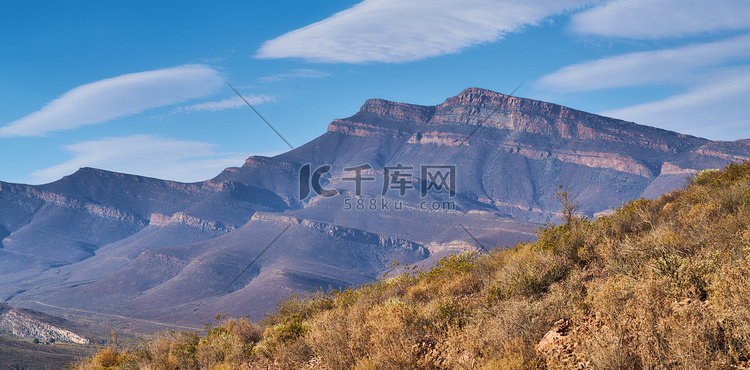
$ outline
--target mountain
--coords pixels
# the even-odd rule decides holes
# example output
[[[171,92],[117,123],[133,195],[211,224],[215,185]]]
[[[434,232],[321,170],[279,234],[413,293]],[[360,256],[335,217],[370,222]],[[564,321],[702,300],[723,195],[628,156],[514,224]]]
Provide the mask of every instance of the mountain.
[[[581,214],[592,217],[637,197],[652,197],[683,185],[690,173],[750,158],[750,141],[719,142],[617,120],[535,100],[513,97],[472,87],[438,105],[422,106],[372,99],[350,118],[333,120],[325,134],[296,149],[272,158],[252,156],[240,167],[228,168],[211,180],[188,184],[85,168],[56,182],[40,186],[0,183],[0,298],[15,305],[43,310],[79,310],[173,323],[201,324],[220,312],[259,318],[282,297],[320,287],[342,287],[369,282],[390,270],[392,261],[403,263],[431,262],[453,251],[501,246],[534,239],[533,229],[545,222],[559,220],[558,183],[570,189],[571,198],[581,204]]]

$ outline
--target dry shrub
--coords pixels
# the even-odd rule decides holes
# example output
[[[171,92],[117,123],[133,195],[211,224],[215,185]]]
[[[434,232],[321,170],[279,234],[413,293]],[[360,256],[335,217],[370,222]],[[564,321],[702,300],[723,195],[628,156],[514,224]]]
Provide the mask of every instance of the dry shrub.
[[[507,256],[505,265],[495,274],[495,284],[490,288],[489,295],[490,300],[504,299],[515,296],[522,296],[531,297],[546,292],[551,284],[564,279],[573,267],[570,261],[565,258],[547,251],[538,251],[528,247],[516,249],[512,255]]]
[[[444,330],[451,326],[461,327],[465,325],[470,316],[471,305],[467,302],[450,297],[437,298],[422,307],[421,314],[430,324],[438,330]]]
[[[715,368],[720,361],[728,362],[724,355],[726,347],[724,330],[708,304],[698,299],[685,298],[676,300],[670,277],[662,276],[652,271],[635,280],[617,275],[596,284],[589,293],[590,306],[595,310],[585,328],[588,335],[581,338],[593,367],[603,369],[648,368],[663,367],[689,369]]]
[[[113,368],[120,365],[122,360],[123,356],[114,346],[109,346],[104,348],[99,349],[93,357],[82,363],[78,364],[78,369],[85,370],[90,370],[106,368]]]
[[[280,369],[293,369],[301,367],[312,359],[314,354],[309,347],[304,341],[298,340],[279,347],[273,357],[274,362],[278,367]]]
[[[263,340],[258,343],[253,349],[253,354],[278,362],[289,364],[296,362],[306,362],[312,357],[312,353],[306,343],[299,339],[309,330],[310,326],[301,312],[297,312],[282,319],[275,325],[266,327],[263,333]]]
[[[149,362],[158,368],[167,370],[172,369],[191,369],[198,368],[198,362],[195,357],[199,341],[199,337],[197,333],[191,332],[180,332],[170,331],[155,335],[147,344]]]
[[[435,287],[431,284],[427,284],[419,283],[409,288],[406,292],[404,296],[408,300],[415,303],[421,303],[428,302],[436,296]]]
[[[352,322],[347,314],[349,310],[342,310],[338,311],[330,311],[322,312],[311,324],[309,332],[305,339],[313,352],[319,357],[325,366],[331,369],[351,369],[356,363],[357,357],[363,352],[361,348],[357,348],[359,343],[355,342],[352,333],[351,325],[360,325],[363,323],[358,320]]]
[[[638,199],[624,204],[623,207],[614,214],[606,217],[604,223],[607,223],[607,233],[611,237],[618,239],[631,235],[636,235],[644,231],[650,230],[653,226],[664,206],[657,202],[650,201],[643,198]]]
[[[421,320],[416,309],[402,301],[394,299],[371,309],[368,313],[364,327],[370,334],[370,342],[368,343],[366,356],[384,369],[404,369],[413,368],[418,360],[414,346],[418,344],[424,333]]]
[[[402,291],[380,301],[390,298],[403,296],[413,302],[428,302],[437,297],[469,295],[479,292],[483,286],[483,280],[479,275],[487,275],[481,271],[476,263],[479,258],[478,253],[473,252],[454,255],[445,256],[430,270],[425,273],[420,271],[400,276]]]
[[[714,181],[721,171],[717,169],[709,169],[707,170],[702,170],[695,174],[690,178],[688,182],[692,184],[699,185],[707,185]]]
[[[566,278],[550,285],[546,294],[530,298],[519,297],[514,299],[496,300],[489,306],[474,306],[468,313],[468,322],[464,327],[452,326],[444,331],[449,334],[437,345],[442,357],[440,364],[446,368],[467,369],[483,368],[524,369],[544,367],[544,360],[537,355],[536,346],[553,324],[561,318],[566,318],[583,309],[585,293],[584,276],[577,272],[571,272]]]
[[[724,332],[725,338],[725,352],[729,358],[730,363],[747,363],[750,359],[750,263],[746,260],[741,260],[724,266],[717,274],[711,286],[709,295],[712,299],[712,306]]]
[[[624,370],[629,369],[638,369],[642,368],[636,356],[632,351],[632,338],[624,338],[620,335],[612,333],[608,327],[605,326],[590,334],[584,341],[584,345],[590,359],[591,367],[595,369],[611,370],[620,369]]]
[[[231,332],[235,323],[229,323],[229,325],[216,327],[209,330],[205,337],[201,338],[197,346],[195,357],[201,368],[212,368],[220,364],[227,363],[239,363],[249,358],[252,352],[253,342],[247,343],[244,338]]]
[[[479,277],[472,273],[461,273],[444,283],[440,288],[439,292],[440,292],[439,296],[467,296],[479,292],[483,287],[483,282]]]
[[[535,348],[537,344],[555,321],[559,318],[555,312],[559,302],[522,300],[502,301],[495,306],[491,307],[487,314],[479,316],[475,324],[467,329],[467,343],[476,343],[467,347],[473,348],[473,356],[478,364],[483,364],[489,362],[512,364],[522,363],[524,368],[530,368],[539,366],[540,359],[536,355]],[[455,343],[457,347],[461,343]]]
[[[654,344],[658,347],[661,342],[655,329],[655,323],[649,321],[654,315],[653,309],[657,309],[649,299],[645,297],[638,298],[648,300],[642,304],[648,310],[642,311],[637,298],[639,286],[637,281],[620,275],[606,277],[602,283],[592,285],[587,298],[589,305],[592,309],[591,315],[583,317],[584,324],[580,340],[593,367],[599,369],[614,369],[641,368],[640,357],[635,351],[638,342]],[[648,330],[657,335],[653,337],[637,337],[636,330],[641,330],[645,334]]]

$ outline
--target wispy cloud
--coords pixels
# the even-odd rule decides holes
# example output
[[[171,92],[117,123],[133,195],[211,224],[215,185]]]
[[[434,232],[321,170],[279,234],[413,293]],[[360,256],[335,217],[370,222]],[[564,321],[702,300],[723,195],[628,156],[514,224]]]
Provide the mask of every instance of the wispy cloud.
[[[667,49],[630,53],[567,66],[538,80],[537,86],[546,90],[568,92],[630,87],[644,87],[655,84],[680,88],[682,92],[660,100],[601,112],[605,115],[712,139],[725,140],[750,137],[750,121],[747,114],[746,103],[750,97],[750,33],[707,43],[684,45]],[[573,15],[570,26],[574,32],[614,39],[628,38],[661,40],[683,38],[683,42],[689,40],[688,36],[715,36],[750,29],[750,6],[747,0],[614,0]]]
[[[530,0],[526,1],[494,0],[467,0],[463,1],[447,0],[367,0],[321,21],[293,31],[264,43],[255,56],[264,59],[287,58],[301,58],[316,62],[338,62],[351,63],[384,62],[394,63],[413,61],[446,54],[455,53],[469,46],[498,40],[507,33],[518,30],[527,25],[535,25],[547,17],[591,3],[591,0]]]
[[[212,101],[194,104],[176,108],[173,112],[173,114],[180,113],[188,113],[200,111],[207,111],[212,112],[242,107],[246,106],[246,103],[238,96],[233,97],[218,101]],[[258,105],[269,102],[275,101],[275,97],[268,95],[246,95],[242,94],[248,102],[253,105]]]
[[[750,138],[750,117],[748,113],[747,105],[750,100],[750,66],[729,69],[703,77],[700,82],[684,93],[661,100],[603,112],[601,114],[684,133],[716,140],[733,140],[739,138]]]
[[[136,135],[125,137],[117,137],[81,142],[63,147],[72,154],[73,158],[58,165],[40,170],[32,173],[29,180],[33,183],[44,183],[56,180],[77,170],[82,167],[94,167],[112,171],[186,182],[200,181],[214,177],[226,167],[241,165],[249,155],[245,153],[221,153],[215,151],[216,145],[197,141],[182,141],[151,135]]]
[[[281,73],[269,76],[259,78],[259,81],[264,82],[276,82],[289,79],[296,78],[321,78],[326,77],[331,74],[325,71],[310,69],[304,69],[294,69],[289,72],[285,73]]]
[[[750,30],[750,7],[747,0],[617,0],[605,4],[574,15],[571,22],[573,30],[580,33],[612,37],[635,38],[647,38],[677,37],[715,31],[736,30]]]
[[[218,71],[204,65],[186,65],[172,68],[127,74],[86,84],[72,89],[39,110],[0,128],[0,137],[23,136],[40,136],[52,131],[73,129],[81,126],[100,123],[113,119],[141,112],[147,109],[170,105],[209,95],[222,85],[222,79]]]
[[[704,74],[707,68],[734,61],[750,59],[750,34],[711,43],[698,44],[669,49],[626,54],[568,66],[541,78],[537,83],[540,88],[562,91],[586,91],[609,88],[633,86],[655,83],[682,83],[691,81],[695,76]]]

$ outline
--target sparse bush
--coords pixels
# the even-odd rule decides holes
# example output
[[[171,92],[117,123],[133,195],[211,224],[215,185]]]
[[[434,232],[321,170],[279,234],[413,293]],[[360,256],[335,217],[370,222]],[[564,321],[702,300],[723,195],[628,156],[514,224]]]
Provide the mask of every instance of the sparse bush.
[[[507,256],[505,264],[496,274],[495,283],[488,289],[488,298],[492,300],[505,299],[516,296],[532,297],[546,292],[552,283],[562,280],[574,266],[564,258],[550,252],[541,251],[525,246],[516,250]]]
[[[717,169],[709,169],[700,171],[689,178],[688,183],[696,185],[707,185],[714,181],[721,171]]]
[[[359,325],[361,321],[352,318],[349,310],[344,310],[341,314],[331,311],[322,312],[311,324],[309,334],[305,338],[312,351],[328,366],[332,369],[350,369],[356,364],[357,358],[361,356],[363,352],[361,346],[363,345],[354,340],[353,325]]]

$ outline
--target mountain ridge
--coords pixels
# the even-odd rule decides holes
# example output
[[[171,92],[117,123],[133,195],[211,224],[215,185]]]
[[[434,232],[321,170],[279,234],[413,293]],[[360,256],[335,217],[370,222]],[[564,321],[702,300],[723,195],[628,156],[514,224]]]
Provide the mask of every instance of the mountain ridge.
[[[360,284],[389,271],[392,257],[400,262],[438,259],[442,254],[476,248],[474,238],[484,245],[506,245],[534,239],[533,228],[559,219],[558,184],[569,187],[572,200],[580,203],[582,215],[592,217],[640,196],[654,197],[685,184],[687,176],[703,169],[718,168],[731,161],[750,160],[750,140],[718,142],[592,114],[545,102],[511,96],[471,87],[437,105],[423,106],[371,98],[351,117],[333,120],[323,135],[295,149],[273,157],[251,156],[240,167],[229,167],[215,177],[202,182],[182,183],[86,168],[47,185],[0,184],[0,298],[19,306],[42,309],[36,301],[74,308],[89,305],[105,313],[122,311],[141,318],[195,324],[226,310],[259,318],[276,300],[292,292]],[[456,195],[434,189],[421,195],[419,187],[426,183],[420,168],[434,165],[453,166]],[[319,185],[338,192],[334,197],[312,196],[300,199],[300,169],[308,163],[313,168],[331,166]],[[411,168],[412,187],[402,194],[388,187],[387,167]],[[355,194],[351,168],[370,165],[362,174],[373,179],[362,183],[362,195]],[[253,258],[262,255],[229,293],[222,291]],[[278,234],[279,238],[271,248],[267,244]]]

